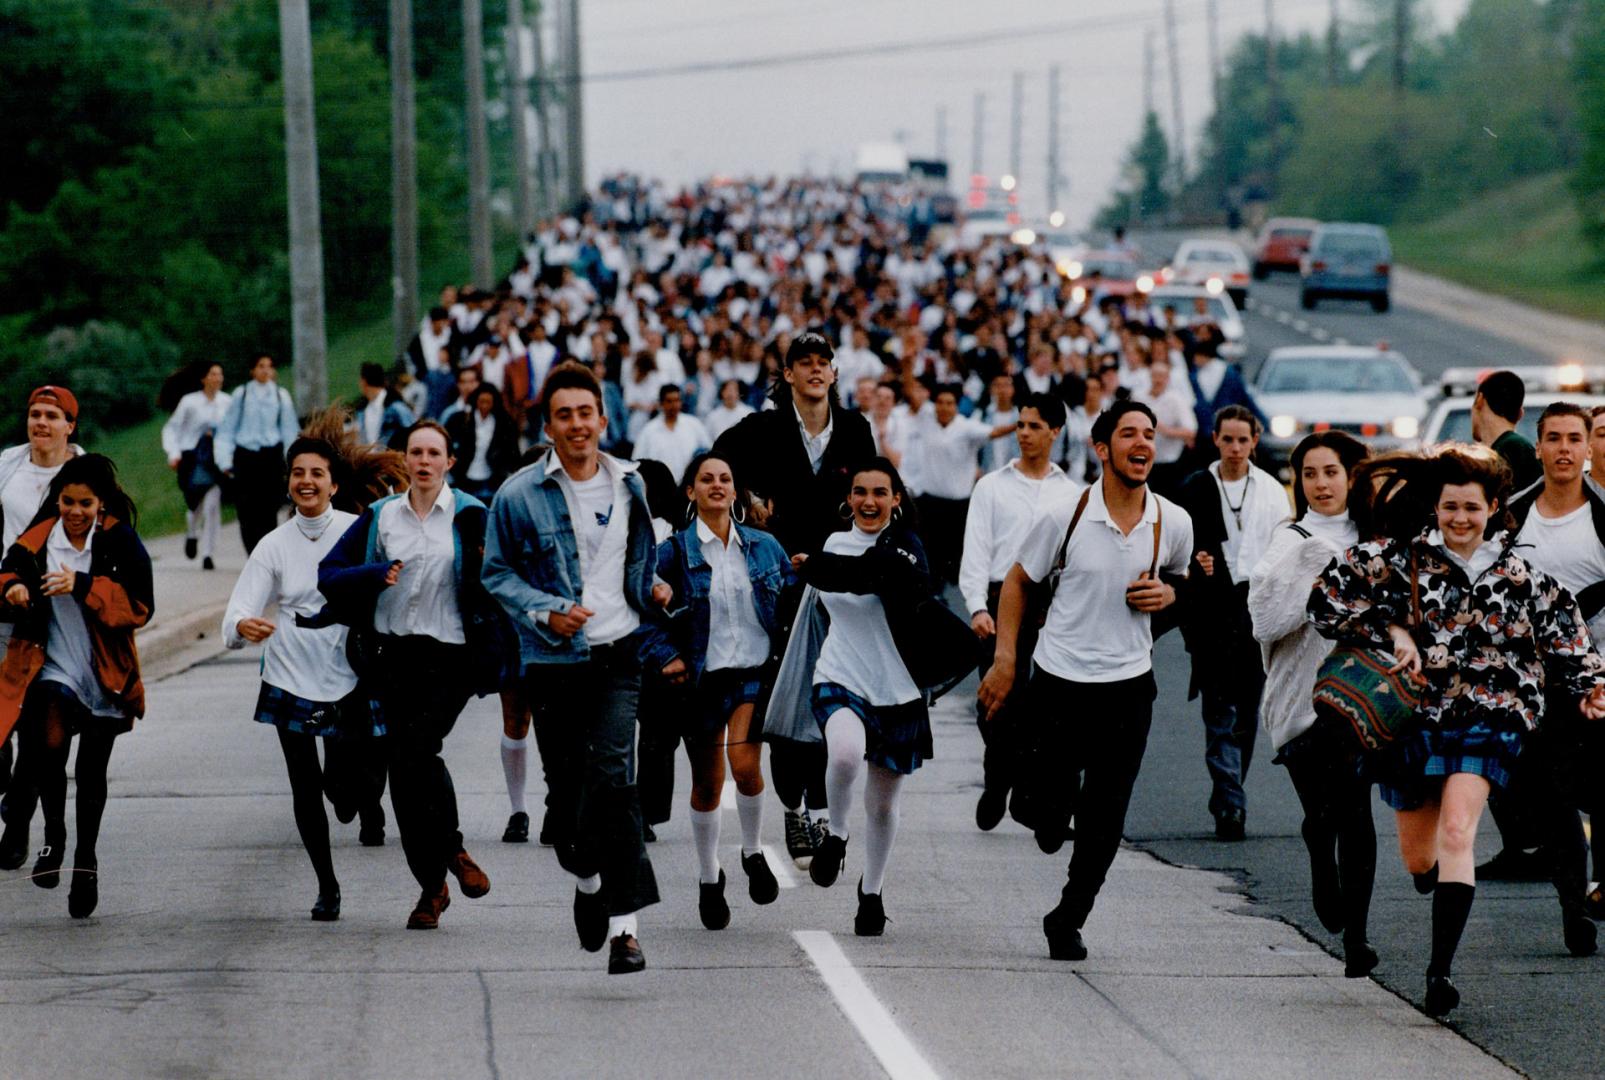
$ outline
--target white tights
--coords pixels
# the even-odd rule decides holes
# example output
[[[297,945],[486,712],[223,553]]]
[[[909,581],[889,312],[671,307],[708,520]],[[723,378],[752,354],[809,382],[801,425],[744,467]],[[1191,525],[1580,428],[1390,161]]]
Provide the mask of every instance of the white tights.
[[[852,710],[839,709],[828,718],[824,731],[827,753],[825,782],[832,832],[846,839],[849,835],[849,814],[852,808],[855,783],[860,773],[865,773],[864,796],[866,816],[863,891],[867,894],[880,894],[900,818],[900,788],[904,777],[876,764],[865,762],[866,736],[862,722]]]

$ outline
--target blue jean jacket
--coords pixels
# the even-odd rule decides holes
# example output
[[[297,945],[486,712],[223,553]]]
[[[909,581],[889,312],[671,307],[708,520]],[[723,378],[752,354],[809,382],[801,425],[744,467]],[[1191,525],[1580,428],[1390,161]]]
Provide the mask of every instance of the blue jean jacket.
[[[579,602],[583,588],[577,541],[564,491],[557,475],[546,473],[553,450],[549,450],[508,478],[498,492],[491,509],[486,534],[482,582],[509,615],[517,629],[522,663],[580,663],[589,659],[590,649],[583,629],[567,639],[531,617],[531,612],[567,612]],[[648,626],[659,618],[651,597],[655,540],[643,482],[631,464],[614,462],[624,471],[624,483],[630,499],[624,587],[626,600]]]
[[[642,649],[644,669],[655,674],[677,657],[685,662],[693,682],[699,681],[704,669],[710,633],[712,570],[703,553],[695,519],[657,547],[656,574],[672,588],[674,596],[669,605],[668,624],[656,624],[648,632]],[[782,545],[766,532],[735,523],[748,568],[757,620],[770,636],[769,649],[773,653],[781,627],[780,594],[797,580]]]

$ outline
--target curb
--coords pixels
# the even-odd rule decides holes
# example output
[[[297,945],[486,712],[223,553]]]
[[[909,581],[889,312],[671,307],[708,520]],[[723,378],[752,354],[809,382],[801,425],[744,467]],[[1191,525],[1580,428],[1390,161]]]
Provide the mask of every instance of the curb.
[[[203,649],[218,653],[224,650],[220,626],[227,602],[217,602],[172,618],[158,621],[142,629],[136,637],[142,672],[149,679],[161,678],[204,657]]]

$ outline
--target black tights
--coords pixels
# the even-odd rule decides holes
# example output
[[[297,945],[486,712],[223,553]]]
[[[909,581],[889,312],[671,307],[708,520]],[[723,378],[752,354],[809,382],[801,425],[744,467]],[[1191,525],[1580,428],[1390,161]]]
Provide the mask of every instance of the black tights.
[[[33,746],[30,768],[44,818],[45,843],[52,846],[65,845],[66,767],[72,740],[62,702],[51,702],[30,728]],[[107,798],[107,773],[110,755],[117,733],[86,729],[80,736],[75,772],[77,792],[76,816],[77,838],[74,860],[75,866],[92,867],[97,864],[96,847]]]
[[[292,732],[281,727],[277,729],[291,787],[295,820],[304,847],[313,865],[320,893],[337,893],[339,889],[332,861],[328,820],[325,809],[323,771],[319,762],[316,735]]]
[[[1284,760],[1305,814],[1302,832],[1311,857],[1329,866],[1336,848],[1336,876],[1341,890],[1345,942],[1364,944],[1376,868],[1376,834],[1372,814],[1370,782],[1359,778],[1347,747],[1325,730],[1312,729],[1284,748]]]

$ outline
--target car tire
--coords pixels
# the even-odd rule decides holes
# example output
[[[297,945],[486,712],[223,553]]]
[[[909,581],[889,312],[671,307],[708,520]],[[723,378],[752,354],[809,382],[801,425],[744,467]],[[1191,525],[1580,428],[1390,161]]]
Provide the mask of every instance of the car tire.
[[[1305,310],[1315,310],[1318,299],[1316,292],[1309,290],[1301,290],[1300,297],[1300,305]]]
[[[1371,305],[1374,311],[1378,313],[1385,313],[1389,311],[1390,307],[1390,298],[1388,294],[1384,294],[1374,295],[1371,299]]]
[[[1245,310],[1248,295],[1247,290],[1228,290],[1228,294],[1239,311]]]
[[[1254,280],[1259,281],[1263,281],[1268,279],[1270,275],[1270,269],[1262,263],[1256,262],[1252,268],[1252,275]]]

